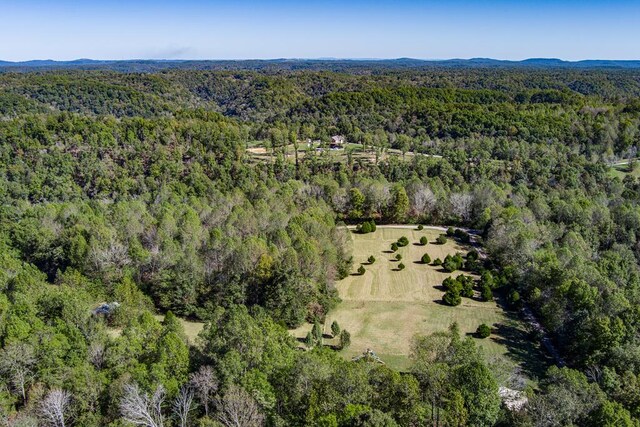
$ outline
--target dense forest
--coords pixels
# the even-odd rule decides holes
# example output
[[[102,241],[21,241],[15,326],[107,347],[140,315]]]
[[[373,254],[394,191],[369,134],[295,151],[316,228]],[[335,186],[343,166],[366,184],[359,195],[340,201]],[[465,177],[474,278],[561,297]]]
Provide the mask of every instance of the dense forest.
[[[568,426],[638,426],[640,415],[640,180],[631,172],[622,179],[610,173],[613,161],[628,159],[632,171],[640,140],[640,73],[636,70],[484,67],[413,69],[358,68],[341,72],[322,70],[162,70],[152,73],[68,70],[0,73],[0,426],[152,426]],[[567,366],[554,366],[525,389],[529,403],[515,410],[502,404],[497,388],[505,382],[470,337],[461,336],[455,324],[439,333],[413,338],[410,370],[401,373],[366,358],[349,362],[324,345],[303,352],[287,330],[306,322],[321,323],[340,300],[333,284],[353,271],[345,225],[373,220],[378,222],[461,226],[478,231],[488,257],[472,267],[475,273],[496,277],[489,286],[515,310],[530,310],[546,330]],[[325,141],[338,133],[350,143],[342,162],[318,149],[292,161],[288,153],[311,140]],[[195,341],[187,338],[180,318],[206,323]],[[256,161],[246,151],[257,143],[265,147],[269,161]],[[376,154],[370,161],[349,155],[359,148]],[[95,310],[103,301],[110,307],[105,314]],[[403,156],[384,155],[398,149]]]

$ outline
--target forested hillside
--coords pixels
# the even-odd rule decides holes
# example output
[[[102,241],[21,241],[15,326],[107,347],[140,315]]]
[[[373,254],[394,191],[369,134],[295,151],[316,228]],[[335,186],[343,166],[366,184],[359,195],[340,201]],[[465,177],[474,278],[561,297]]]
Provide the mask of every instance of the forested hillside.
[[[640,424],[640,184],[632,160],[623,179],[611,174],[611,161],[635,159],[640,141],[640,74],[637,70],[513,68],[364,69],[339,73],[322,70],[165,70],[146,74],[109,71],[60,71],[0,74],[0,426],[52,425],[121,426],[286,426],[492,426],[632,426]],[[339,301],[334,282],[354,272],[345,225],[370,222],[457,226],[477,230],[487,258],[468,266],[510,311],[531,310],[568,366],[555,367],[521,384],[485,357],[471,337],[462,336],[454,323],[448,331],[413,338],[410,370],[400,373],[367,358],[347,362],[333,347],[297,343],[286,330],[308,322],[321,324]],[[326,141],[333,135],[343,135],[349,144],[341,161],[324,149],[300,151],[310,140]],[[528,397],[525,407],[513,410],[502,404],[497,387],[519,388]],[[187,337],[177,317],[206,322],[199,337]],[[246,148],[262,146],[269,160],[255,162]],[[376,154],[369,160],[351,157],[360,150]],[[395,148],[403,156],[384,156]]]

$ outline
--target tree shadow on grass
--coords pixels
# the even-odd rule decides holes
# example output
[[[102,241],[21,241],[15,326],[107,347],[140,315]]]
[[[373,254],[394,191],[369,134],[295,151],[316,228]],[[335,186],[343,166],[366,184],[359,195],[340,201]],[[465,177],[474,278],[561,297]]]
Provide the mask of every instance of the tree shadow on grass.
[[[491,340],[505,347],[507,351],[507,356],[522,367],[523,372],[528,376],[532,378],[540,378],[544,377],[546,370],[555,363],[553,359],[544,349],[541,344],[540,340],[536,338],[534,334],[527,329],[525,324],[521,320],[517,311],[510,310],[506,305],[505,299],[503,295],[496,295],[496,301],[503,310],[507,318],[505,322],[492,325],[492,335]]]
[[[390,250],[389,250],[386,250],[382,251],[382,253],[389,254],[391,254],[395,252]]]

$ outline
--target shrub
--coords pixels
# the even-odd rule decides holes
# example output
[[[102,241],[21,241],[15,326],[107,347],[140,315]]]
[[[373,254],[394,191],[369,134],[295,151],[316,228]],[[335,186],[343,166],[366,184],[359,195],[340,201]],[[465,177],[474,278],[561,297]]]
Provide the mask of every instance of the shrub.
[[[346,348],[350,346],[350,334],[347,330],[342,330],[340,334],[340,343],[339,345],[341,349],[342,349]]]
[[[364,266],[360,265],[360,266],[357,271],[359,275],[364,275],[366,270],[365,270]]]
[[[321,344],[322,342],[322,336],[323,334],[321,325],[317,322],[314,323],[311,333],[315,341]]]
[[[402,255],[398,253],[397,255],[396,253],[395,259],[398,261],[402,260]]]
[[[374,256],[372,255],[367,259],[369,260],[367,260],[369,264],[374,264],[376,260]]]
[[[445,289],[445,290],[453,292],[459,294],[462,290],[462,283],[452,277],[449,277],[445,278],[442,284]]]
[[[340,327],[337,321],[335,320],[334,320],[331,325],[331,328],[332,334],[335,338],[340,332]]]
[[[371,226],[369,222],[367,221],[366,221],[361,225],[360,230],[360,232],[363,234],[367,234],[371,232]]]
[[[417,226],[417,230],[420,231],[422,231],[424,227],[422,226],[424,225],[420,224]]]
[[[461,268],[462,268],[464,261],[461,255],[457,254],[453,256],[449,255],[446,256],[444,261],[443,262],[443,267],[446,271],[451,272],[455,271]]]
[[[456,306],[460,304],[461,302],[461,298],[459,294],[451,291],[447,291],[444,295],[443,297],[443,301],[448,305],[452,306]]]
[[[491,329],[488,325],[484,324],[480,324],[482,325],[479,325],[476,331],[476,334],[481,338],[486,338],[490,336],[491,334]]]
[[[431,260],[430,256],[426,253],[422,256],[421,261],[424,264],[428,264],[432,261]]]
[[[450,237],[453,237],[455,233],[455,231],[453,227],[448,227],[447,232],[446,230],[446,235]]]
[[[483,285],[481,289],[481,298],[485,301],[489,301],[493,300],[493,295],[492,291],[490,287],[486,285]]]
[[[448,240],[447,239],[444,235],[440,235],[436,240],[437,243],[442,245],[447,243]]]
[[[402,270],[406,267],[405,266],[403,263],[399,263],[397,267],[399,271],[400,270]]]
[[[398,239],[397,244],[400,247],[404,247],[408,245],[409,243],[409,241],[407,237],[403,236]]]
[[[462,282],[462,290],[461,295],[467,298],[469,298],[473,297],[473,281],[469,282],[470,281],[466,281]]]
[[[313,341],[314,343],[313,337],[311,332],[308,332],[308,333],[305,338],[305,343],[306,347],[310,348],[313,347]]]
[[[460,229],[456,229],[454,233],[454,236],[459,239],[463,242],[465,243],[469,243],[471,239],[470,238],[470,234],[465,231]]]
[[[442,260],[439,259],[441,258],[437,258],[433,261],[433,265],[435,266],[439,266],[442,265]]]
[[[375,232],[377,228],[377,227],[374,220],[372,219],[370,222],[370,226],[371,232]]]
[[[519,292],[514,290],[509,294],[508,301],[510,305],[515,307],[519,306],[521,302],[521,298],[519,294]]]
[[[395,243],[394,242],[391,246],[391,251],[396,252],[398,249],[398,245]]]
[[[426,236],[422,236],[419,241],[422,246],[427,245],[428,241],[427,237]]]
[[[478,252],[474,249],[472,249],[472,250],[468,252],[466,256],[467,260],[477,260],[479,256]]]

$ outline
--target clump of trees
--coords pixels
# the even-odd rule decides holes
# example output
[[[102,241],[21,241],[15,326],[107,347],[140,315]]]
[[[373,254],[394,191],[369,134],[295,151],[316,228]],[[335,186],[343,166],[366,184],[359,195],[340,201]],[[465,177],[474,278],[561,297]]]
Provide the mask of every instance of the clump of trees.
[[[453,272],[462,268],[464,263],[464,260],[461,254],[458,253],[453,256],[449,255],[446,256],[442,264],[443,268],[448,272]]]
[[[356,229],[357,232],[362,234],[366,234],[370,233],[375,232],[377,228],[376,224],[374,220],[369,220],[371,221],[365,221],[357,226]]]
[[[460,305],[462,296],[469,298],[473,297],[473,290],[474,282],[472,276],[462,275],[458,275],[456,278],[448,277],[443,281],[442,285],[446,291],[443,300],[446,304],[453,306]]]

